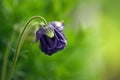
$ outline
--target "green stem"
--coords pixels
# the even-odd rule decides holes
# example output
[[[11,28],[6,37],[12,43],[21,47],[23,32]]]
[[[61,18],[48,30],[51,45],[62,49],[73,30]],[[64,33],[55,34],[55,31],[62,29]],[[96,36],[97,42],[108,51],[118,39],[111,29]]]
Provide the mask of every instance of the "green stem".
[[[6,72],[7,67],[8,59],[10,52],[10,47],[12,43],[15,36],[15,31],[16,33],[15,28],[12,33],[11,37],[7,45],[4,55],[2,68],[1,76],[1,80],[5,80]]]
[[[18,39],[18,41],[16,49],[15,54],[13,58],[13,62],[11,66],[10,73],[8,77],[8,80],[11,80],[14,72],[15,67],[19,54],[22,43],[23,37],[26,30],[28,26],[31,22],[33,20],[37,18],[42,20],[45,24],[46,26],[47,24],[47,22],[43,17],[39,16],[35,16],[31,18],[30,18],[26,23]]]

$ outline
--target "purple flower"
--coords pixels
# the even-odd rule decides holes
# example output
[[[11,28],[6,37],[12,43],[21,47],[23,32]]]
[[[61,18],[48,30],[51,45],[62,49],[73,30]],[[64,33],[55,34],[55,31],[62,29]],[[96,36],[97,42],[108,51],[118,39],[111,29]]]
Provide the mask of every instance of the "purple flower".
[[[43,52],[48,55],[52,55],[52,54],[65,48],[66,44],[66,39],[63,33],[62,34],[63,27],[64,29],[64,24],[61,22],[54,21],[54,22],[49,23],[48,26],[46,26],[44,25],[40,27],[40,28],[36,33],[36,41],[35,41],[36,43],[39,39],[40,43],[40,47]]]

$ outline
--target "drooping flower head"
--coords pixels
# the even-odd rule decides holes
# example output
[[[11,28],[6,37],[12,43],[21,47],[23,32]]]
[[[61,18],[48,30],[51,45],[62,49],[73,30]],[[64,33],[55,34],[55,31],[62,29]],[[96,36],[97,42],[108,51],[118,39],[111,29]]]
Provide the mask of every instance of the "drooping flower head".
[[[48,55],[52,55],[52,54],[57,52],[65,48],[67,42],[65,37],[62,31],[64,28],[64,23],[62,22],[54,21],[49,23],[47,24],[49,25],[42,25],[36,33],[36,41],[34,42],[40,41],[40,48],[44,53]]]

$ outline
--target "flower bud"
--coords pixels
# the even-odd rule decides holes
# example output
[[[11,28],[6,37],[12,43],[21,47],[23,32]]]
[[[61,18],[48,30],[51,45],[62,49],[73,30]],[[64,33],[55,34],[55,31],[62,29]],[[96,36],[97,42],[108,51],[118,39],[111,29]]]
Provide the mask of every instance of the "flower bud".
[[[46,27],[45,25],[40,28],[36,33],[36,41],[35,42],[39,40],[40,42],[40,48],[44,53],[48,55],[52,55],[52,54],[57,52],[65,48],[65,47],[67,43],[66,39],[63,33],[62,32],[64,26],[60,21],[60,23],[56,21],[49,23]]]

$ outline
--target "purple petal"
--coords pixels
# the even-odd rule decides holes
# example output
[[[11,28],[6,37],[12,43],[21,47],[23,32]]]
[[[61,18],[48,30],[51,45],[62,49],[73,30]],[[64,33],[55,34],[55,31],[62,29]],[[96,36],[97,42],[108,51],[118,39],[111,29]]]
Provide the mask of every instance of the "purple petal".
[[[40,45],[46,47],[46,49],[51,50],[55,48],[57,44],[57,40],[53,37],[54,38],[50,38],[45,35],[42,35],[44,36],[40,39],[41,43],[44,43]]]
[[[55,35],[53,38],[50,38],[46,37],[47,42],[46,40],[47,45],[47,49],[50,50],[54,49],[55,48],[57,44],[57,40],[55,39]]]
[[[58,40],[56,48],[60,48],[59,49],[63,47],[64,47],[64,43],[61,42],[59,41]]]
[[[41,45],[40,46],[41,50],[46,54],[48,55],[52,55],[54,53],[58,51],[58,49],[54,49],[50,50],[47,49]]]
[[[63,33],[62,32],[58,32],[55,28],[55,32],[57,36],[57,40],[58,39],[61,41],[66,42],[66,39]]]
[[[54,21],[50,23],[52,25],[57,29],[60,31],[62,31],[64,28],[64,24],[60,22]]]
[[[36,33],[36,40],[33,42],[37,42],[39,39],[40,41],[40,39],[43,35],[43,33],[41,29],[39,29]]]

